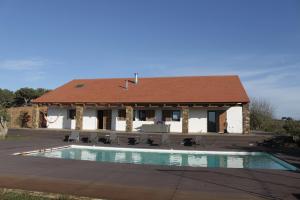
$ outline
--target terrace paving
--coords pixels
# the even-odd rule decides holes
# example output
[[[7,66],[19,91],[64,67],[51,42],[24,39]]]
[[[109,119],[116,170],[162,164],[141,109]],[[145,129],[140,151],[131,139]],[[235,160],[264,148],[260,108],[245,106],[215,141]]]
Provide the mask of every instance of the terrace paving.
[[[10,129],[8,140],[0,140],[0,187],[14,188],[37,191],[67,194],[108,199],[188,199],[269,199],[297,199],[300,195],[300,171],[262,170],[211,168],[199,168],[166,166],[103,163],[87,161],[70,160],[23,156],[12,156],[13,153],[66,145],[62,140],[67,131]],[[253,151],[266,150],[275,152],[277,151],[249,145],[270,136],[222,136],[206,135],[201,138],[205,144],[192,147],[184,147],[177,142],[186,136],[171,135],[173,143],[167,146],[153,148],[191,149],[208,150],[224,150],[228,151],[245,150]],[[300,159],[298,152],[290,154],[280,152],[276,155],[299,167]],[[129,134],[119,134],[125,139]],[[127,146],[125,142],[121,142],[120,146]],[[134,147],[149,147],[145,145],[138,145]]]

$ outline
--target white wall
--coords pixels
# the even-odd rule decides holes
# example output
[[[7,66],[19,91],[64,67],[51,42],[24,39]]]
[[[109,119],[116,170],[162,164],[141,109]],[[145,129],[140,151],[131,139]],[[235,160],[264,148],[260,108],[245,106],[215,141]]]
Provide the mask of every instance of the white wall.
[[[243,124],[242,107],[240,106],[232,106],[234,107],[230,107],[227,111],[227,129],[228,133],[242,133],[243,131]]]
[[[67,110],[71,108],[62,108],[54,106],[49,106],[48,111],[48,128],[61,129],[75,129],[76,121],[67,118],[68,113]],[[207,132],[207,110],[191,108],[189,112],[189,133],[196,133]],[[231,107],[227,110],[227,121],[228,125],[227,129],[229,133],[243,133],[242,112],[242,106],[235,106]],[[97,108],[88,108],[84,109],[83,118],[83,130],[97,130],[98,125],[97,118]],[[139,121],[138,116],[135,117],[135,121],[133,121],[133,131],[138,131],[140,127],[144,124],[153,124],[157,122],[162,120],[162,109],[155,109],[155,121]],[[112,130],[121,131],[126,131],[126,120],[118,120],[118,109],[112,109]],[[180,121],[168,121],[164,124],[170,124],[170,132],[182,132],[182,112]],[[138,112],[135,112],[137,116]]]
[[[165,124],[170,125],[170,132],[179,133],[183,132],[182,131],[182,118],[180,118],[180,121],[166,121]]]
[[[170,132],[177,133],[183,132],[182,131],[182,111],[180,110],[181,115],[180,113],[181,118],[180,116],[180,121],[165,121],[164,123],[168,125],[170,125]],[[158,116],[160,117],[158,121],[162,121],[162,110],[159,110],[159,112],[160,112]]]
[[[207,110],[192,108],[190,108],[189,113],[189,123],[188,121],[189,131],[191,133],[206,133],[207,131]]]
[[[126,122],[125,118],[124,120],[119,120],[118,117],[118,109],[113,109],[112,112],[112,130],[121,131],[125,131],[126,129]]]
[[[96,109],[90,108],[86,108],[85,110],[84,108],[83,117],[83,130],[96,130],[98,128],[97,111]]]
[[[59,129],[75,129],[76,122],[74,118],[74,120],[68,119],[67,114],[68,116],[68,108],[63,108],[54,106],[50,106],[48,107],[48,111],[47,124],[48,128]]]

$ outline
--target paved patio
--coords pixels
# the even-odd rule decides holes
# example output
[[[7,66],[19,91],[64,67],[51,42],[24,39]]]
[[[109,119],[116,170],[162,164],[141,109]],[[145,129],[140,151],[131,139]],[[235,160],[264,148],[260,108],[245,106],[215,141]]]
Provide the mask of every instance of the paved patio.
[[[297,199],[300,195],[300,171],[260,170],[238,169],[204,168],[195,168],[185,167],[121,164],[104,163],[85,161],[30,157],[13,156],[12,153],[65,145],[62,139],[67,132],[63,131],[35,130],[9,130],[9,139],[0,142],[0,187],[15,188],[39,191],[112,199],[240,199]],[[187,149],[212,150],[247,150],[252,151],[265,150],[277,152],[273,149],[266,149],[250,146],[258,140],[263,140],[266,136],[223,136],[207,135],[202,137],[203,145],[191,147],[184,147],[179,144],[181,137],[174,135],[170,145],[162,148]],[[278,156],[299,167],[300,159],[298,152],[286,153],[281,151]],[[141,144],[134,147],[146,147]],[[125,142],[119,146],[127,146]],[[119,134],[126,138],[126,134]]]

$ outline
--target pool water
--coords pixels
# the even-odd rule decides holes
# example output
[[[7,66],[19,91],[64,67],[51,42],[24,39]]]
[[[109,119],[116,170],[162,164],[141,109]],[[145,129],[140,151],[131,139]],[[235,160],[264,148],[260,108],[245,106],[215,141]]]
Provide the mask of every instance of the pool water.
[[[215,168],[239,168],[262,169],[296,170],[297,168],[267,153],[259,152],[234,152],[212,151],[198,151],[176,150],[148,149],[126,148],[102,147],[81,146],[77,145],[71,145],[70,147],[42,152],[32,152],[26,155],[42,157],[66,159],[85,160],[100,162],[123,163],[157,165],[178,166],[200,167]]]

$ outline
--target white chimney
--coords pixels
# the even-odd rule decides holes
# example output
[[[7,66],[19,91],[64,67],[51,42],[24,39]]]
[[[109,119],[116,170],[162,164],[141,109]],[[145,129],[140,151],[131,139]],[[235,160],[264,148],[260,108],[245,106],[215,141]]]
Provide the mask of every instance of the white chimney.
[[[125,89],[128,90],[128,80],[125,80]]]
[[[135,84],[138,84],[138,73],[134,73],[135,78],[134,81]]]

